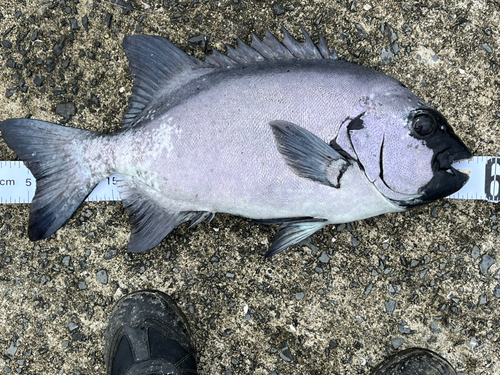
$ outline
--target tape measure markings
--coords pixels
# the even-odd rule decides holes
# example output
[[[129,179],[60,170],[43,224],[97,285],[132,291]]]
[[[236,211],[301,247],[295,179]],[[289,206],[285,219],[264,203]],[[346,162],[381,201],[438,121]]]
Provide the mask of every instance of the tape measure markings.
[[[452,164],[454,168],[464,170],[470,170],[471,176],[468,183],[460,190],[446,198],[457,199],[462,199],[485,200],[496,203],[500,202],[500,157],[481,156]],[[31,202],[35,193],[36,181],[32,174],[22,161],[0,161],[0,204],[29,203]],[[112,175],[99,183],[86,200],[94,202],[99,201],[116,201],[121,199],[115,183],[115,179],[116,175]]]

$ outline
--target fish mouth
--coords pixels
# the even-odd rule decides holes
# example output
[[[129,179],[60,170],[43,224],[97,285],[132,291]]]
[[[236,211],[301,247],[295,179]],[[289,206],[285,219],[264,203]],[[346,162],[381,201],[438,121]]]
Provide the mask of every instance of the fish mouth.
[[[419,190],[422,194],[419,200],[420,204],[429,203],[438,199],[446,197],[461,189],[468,181],[470,177],[470,171],[464,169],[456,168],[460,162],[471,159],[473,155],[461,141],[452,145],[434,154],[432,166],[434,176],[429,182]]]
[[[443,171],[453,177],[462,178],[467,177],[467,181],[470,177],[471,171],[466,169],[461,169],[461,162],[468,161],[472,160],[473,155],[471,153],[467,148],[461,150],[457,153],[450,152],[453,147],[449,147],[444,150],[436,154],[433,159],[433,171]]]

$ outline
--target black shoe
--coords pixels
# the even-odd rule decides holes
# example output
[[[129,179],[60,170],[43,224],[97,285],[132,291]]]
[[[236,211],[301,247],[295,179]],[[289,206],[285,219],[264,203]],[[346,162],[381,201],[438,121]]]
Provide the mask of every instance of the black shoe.
[[[402,351],[388,358],[376,367],[372,375],[458,375],[450,363],[436,353],[426,349],[418,348],[411,348]]]
[[[105,335],[106,340],[105,357],[107,368],[107,375],[157,375],[164,374],[181,375],[197,373],[196,352],[195,346],[188,328],[188,323],[185,316],[170,297],[162,292],[145,290],[132,293],[119,300],[113,309]]]

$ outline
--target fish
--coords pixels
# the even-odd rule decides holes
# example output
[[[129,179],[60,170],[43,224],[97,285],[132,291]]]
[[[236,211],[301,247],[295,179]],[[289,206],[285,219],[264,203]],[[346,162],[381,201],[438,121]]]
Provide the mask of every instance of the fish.
[[[471,158],[471,153],[442,114],[418,97],[399,81],[383,73],[339,58],[334,48],[329,48],[321,34],[316,45],[302,27],[304,42],[298,42],[284,27],[282,42],[267,30],[262,41],[253,32],[250,46],[238,39],[237,48],[227,45],[227,55],[215,50],[201,60],[187,54],[165,38],[152,35],[130,35],[123,40],[123,47],[129,62],[133,85],[122,127],[114,133],[107,134],[31,119],[8,119],[0,123],[0,130],[6,143],[28,167],[36,179],[36,192],[30,207],[28,234],[32,242],[46,238],[65,224],[100,181],[115,173],[117,188],[130,219],[131,233],[127,251],[139,253],[152,249],[179,225],[190,221],[190,229],[219,212],[253,219],[263,225],[280,225],[265,256],[272,256],[301,241],[328,225],[356,221],[387,213],[401,212],[457,192],[468,180],[468,174],[454,168],[453,162]]]

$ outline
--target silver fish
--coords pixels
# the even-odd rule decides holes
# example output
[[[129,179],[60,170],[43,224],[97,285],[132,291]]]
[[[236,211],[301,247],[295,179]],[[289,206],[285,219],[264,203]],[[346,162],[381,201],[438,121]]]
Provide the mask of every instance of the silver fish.
[[[156,36],[136,35],[125,38],[123,46],[129,60],[134,85],[122,129],[112,134],[104,134],[28,119],[10,119],[0,123],[3,138],[30,169],[37,180],[36,194],[32,202],[28,233],[31,240],[45,239],[66,223],[97,183],[111,174],[118,174],[118,190],[130,217],[132,230],[128,251],[142,252],[154,247],[177,226],[190,220],[192,227],[218,212],[253,218],[264,224],[282,224],[267,254],[274,255],[306,238],[326,225],[353,221],[391,212],[397,212],[444,197],[460,189],[469,180],[467,175],[453,168],[452,162],[473,157],[441,114],[420,99],[398,81],[382,73],[338,59],[334,49],[330,50],[321,36],[316,46],[304,30],[305,43],[299,43],[284,29],[284,40],[280,43],[268,30],[263,41],[254,35],[251,47],[239,40],[237,49],[228,46],[228,56],[216,51],[201,61],[186,54],[166,39]]]

